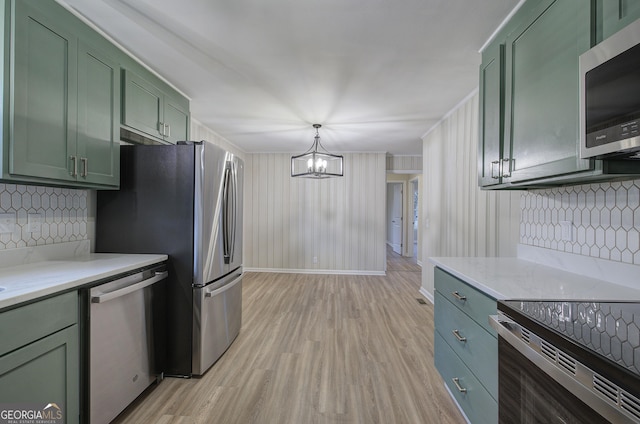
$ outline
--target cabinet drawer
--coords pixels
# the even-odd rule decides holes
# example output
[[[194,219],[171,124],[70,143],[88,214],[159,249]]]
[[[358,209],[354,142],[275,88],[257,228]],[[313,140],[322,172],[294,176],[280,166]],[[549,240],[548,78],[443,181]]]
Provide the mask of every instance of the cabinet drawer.
[[[478,424],[494,424],[498,422],[498,408],[497,403],[489,393],[478,381],[473,374],[465,365],[456,354],[436,331],[434,338],[435,346],[435,364],[445,383],[471,423]],[[454,379],[457,379],[459,386],[467,391],[461,392],[456,386]]]
[[[457,278],[436,267],[435,270],[435,290],[441,294],[447,299],[456,307],[468,315],[491,334],[497,337],[495,330],[488,324],[488,316],[493,315],[497,313],[497,302],[478,290],[473,288]]]
[[[4,354],[69,326],[77,323],[78,305],[77,292],[71,292],[65,294],[0,313],[0,339],[2,343],[0,347],[0,357]]]
[[[498,394],[498,359],[497,339],[485,330],[469,317],[454,306],[440,294],[435,292],[435,329],[469,368],[489,392],[497,400]],[[456,331],[461,340],[453,332]]]

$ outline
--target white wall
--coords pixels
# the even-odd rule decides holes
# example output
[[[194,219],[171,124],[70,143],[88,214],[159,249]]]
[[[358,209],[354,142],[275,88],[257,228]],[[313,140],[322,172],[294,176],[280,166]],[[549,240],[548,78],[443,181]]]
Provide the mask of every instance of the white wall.
[[[290,177],[290,154],[272,153],[246,154],[245,167],[245,267],[252,270],[294,272],[323,272],[380,274],[384,272],[386,255],[385,246],[385,212],[386,198],[384,153],[352,153],[344,155],[344,177],[319,180]]]
[[[245,158],[245,152],[241,150],[236,146],[212,130],[205,126],[196,119],[191,118],[190,139],[196,141],[206,141],[219,146],[232,153],[244,160]]]
[[[421,292],[428,297],[433,296],[433,267],[428,260],[429,257],[448,256],[515,256],[519,235],[520,205],[520,191],[483,191],[479,189],[477,178],[478,122],[478,96],[477,91],[449,114],[431,131],[423,137],[423,155],[422,214],[421,218],[423,277]]]

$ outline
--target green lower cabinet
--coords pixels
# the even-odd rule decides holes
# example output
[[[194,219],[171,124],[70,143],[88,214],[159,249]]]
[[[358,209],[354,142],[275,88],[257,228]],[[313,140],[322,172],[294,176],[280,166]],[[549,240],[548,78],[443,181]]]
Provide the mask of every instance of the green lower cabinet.
[[[451,348],[473,373],[496,401],[498,397],[498,345],[496,337],[486,332],[481,326],[468,316],[461,313],[436,291],[435,300],[435,322],[436,330]]]
[[[464,363],[444,340],[437,331],[434,338],[435,345],[434,349],[435,365],[453,396],[469,420],[473,424],[496,424],[498,421],[498,406],[497,402],[489,393]]]
[[[22,409],[34,409],[45,414],[52,414],[51,418],[64,418],[64,423],[79,423],[79,364],[78,329],[77,324],[67,328],[0,357],[0,411],[18,406]]]
[[[42,411],[46,408],[50,413],[55,413],[59,410],[63,414],[65,423],[79,423],[79,366],[78,296],[77,292],[69,292],[64,294],[14,308],[0,313],[0,402],[0,412],[19,405],[21,409],[37,410]]]
[[[436,267],[434,273],[435,290],[434,297],[434,332],[435,342],[434,351],[436,367],[460,407],[471,423],[497,423],[498,415],[498,344],[497,335],[488,323],[489,315],[497,314],[497,301],[445,271]]]

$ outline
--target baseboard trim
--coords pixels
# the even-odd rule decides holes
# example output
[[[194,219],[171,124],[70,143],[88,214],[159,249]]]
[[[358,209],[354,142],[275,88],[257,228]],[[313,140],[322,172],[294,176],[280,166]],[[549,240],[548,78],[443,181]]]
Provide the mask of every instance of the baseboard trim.
[[[386,271],[347,270],[314,269],[292,269],[270,268],[258,268],[244,267],[244,272],[282,273],[303,274],[333,275],[358,275],[381,276],[386,276]]]
[[[423,296],[433,304],[434,304],[434,298],[432,294],[427,291],[424,287],[421,287],[419,291],[419,293]]]

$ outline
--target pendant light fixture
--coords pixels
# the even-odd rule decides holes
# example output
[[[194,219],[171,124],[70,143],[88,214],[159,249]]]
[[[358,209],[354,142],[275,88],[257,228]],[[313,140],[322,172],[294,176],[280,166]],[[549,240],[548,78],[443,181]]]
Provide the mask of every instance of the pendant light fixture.
[[[329,153],[320,143],[319,128],[321,128],[321,124],[314,124],[313,126],[316,130],[314,141],[310,149],[306,152],[300,155],[292,156],[291,161],[291,177],[301,177],[319,179],[333,177],[343,177],[343,156]]]

